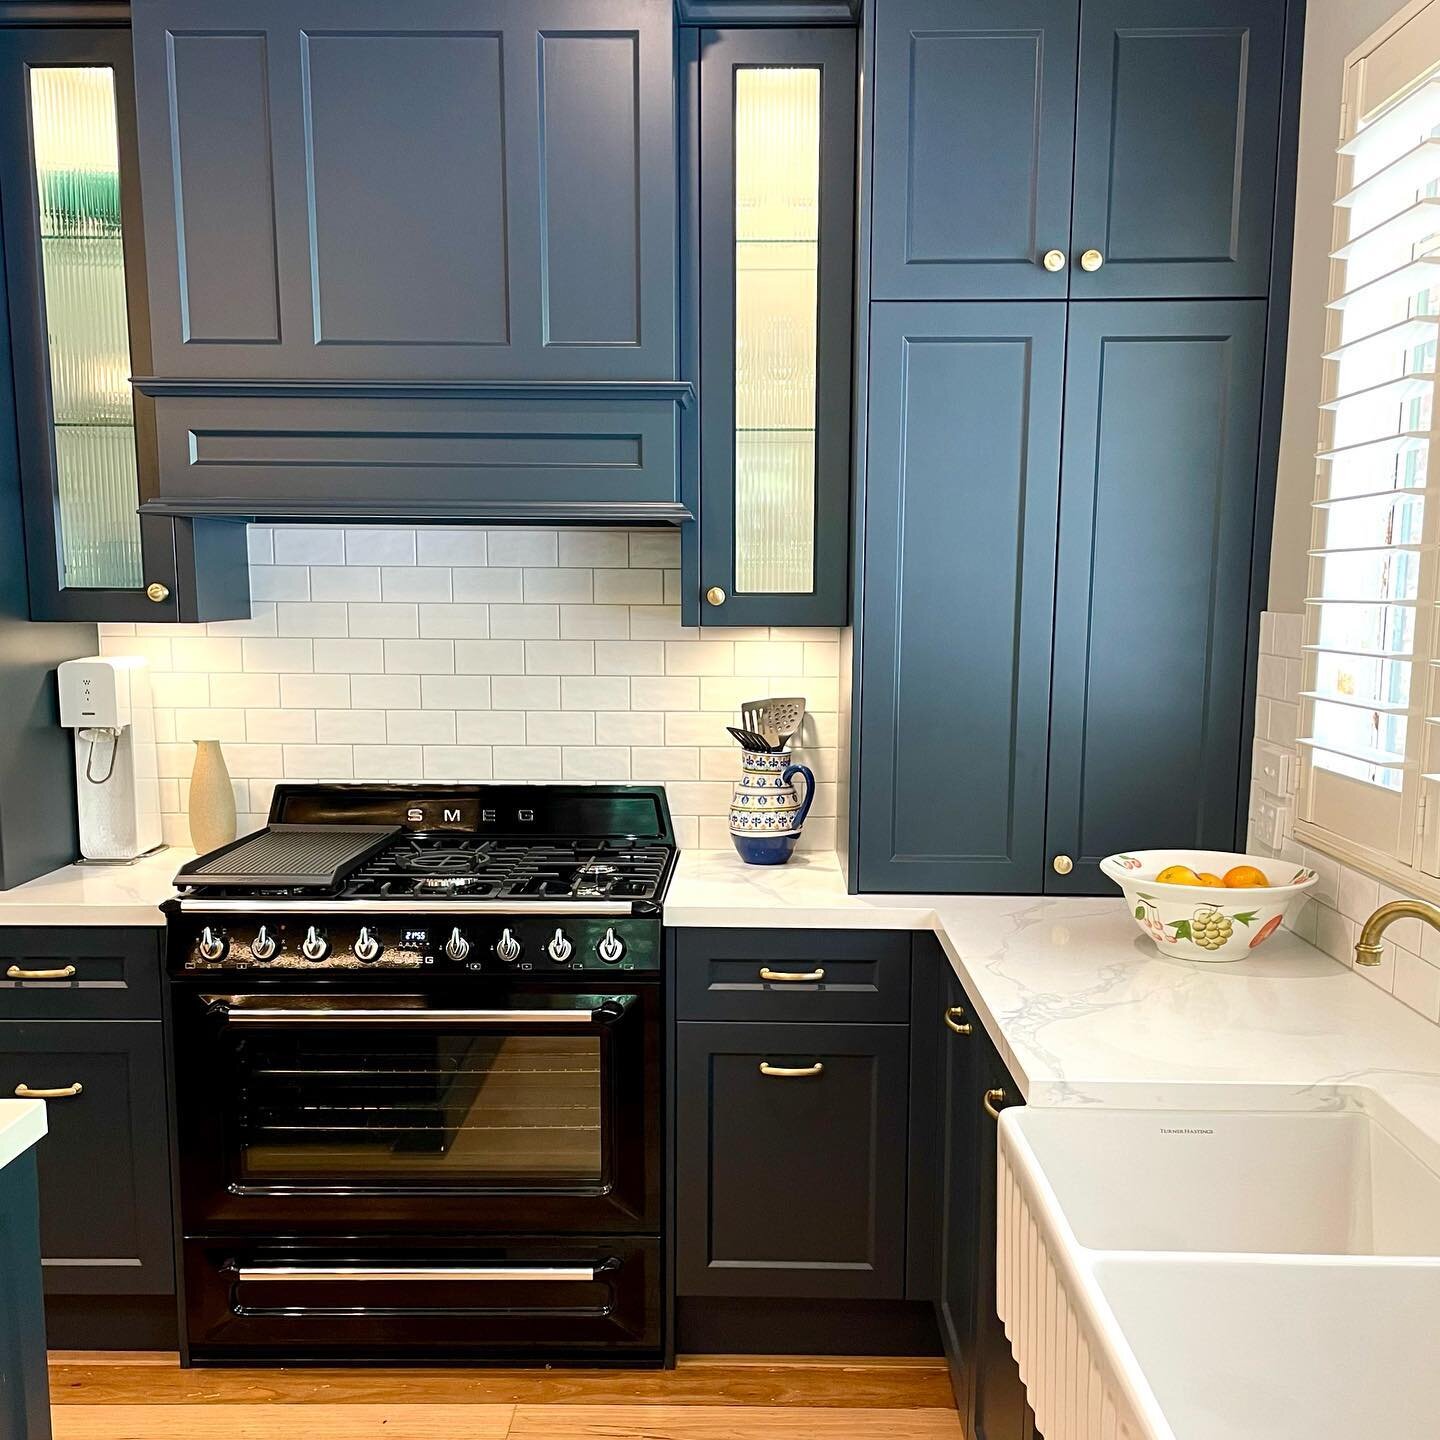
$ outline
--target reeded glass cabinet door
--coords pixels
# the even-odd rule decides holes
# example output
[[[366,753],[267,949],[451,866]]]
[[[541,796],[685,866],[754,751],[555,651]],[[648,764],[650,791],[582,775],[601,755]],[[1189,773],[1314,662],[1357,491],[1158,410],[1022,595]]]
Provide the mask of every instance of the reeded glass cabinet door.
[[[134,148],[133,87],[128,30],[74,30],[0,32],[0,188],[20,470],[28,532],[32,611],[36,618],[176,619],[173,522],[140,519],[142,465],[153,471],[153,440],[148,409],[133,398],[130,376],[149,368],[145,310]]]
[[[855,39],[847,30],[702,31],[699,66],[701,467],[700,620],[708,624],[845,624],[847,610],[855,93]]]

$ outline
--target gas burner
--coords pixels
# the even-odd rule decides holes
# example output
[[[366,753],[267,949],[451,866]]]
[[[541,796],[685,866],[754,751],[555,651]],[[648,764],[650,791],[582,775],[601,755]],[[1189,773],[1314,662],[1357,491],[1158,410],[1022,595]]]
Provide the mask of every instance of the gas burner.
[[[394,858],[395,863],[410,869],[431,872],[474,872],[477,856],[473,851],[458,849],[421,850],[408,854],[397,854]]]

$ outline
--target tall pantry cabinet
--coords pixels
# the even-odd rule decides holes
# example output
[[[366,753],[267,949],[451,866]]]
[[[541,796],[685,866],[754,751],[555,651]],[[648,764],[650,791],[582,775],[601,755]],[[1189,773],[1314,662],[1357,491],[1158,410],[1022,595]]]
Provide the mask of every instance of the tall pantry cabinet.
[[[1293,125],[1300,5],[1273,0],[875,0],[867,17],[865,60],[873,77],[862,122],[862,194],[870,232],[860,281],[863,413],[857,450],[857,580],[850,881],[860,891],[1091,893],[1103,887],[1096,862],[1115,850],[1161,845],[1232,848],[1243,833],[1247,698],[1268,542],[1279,346],[1287,300],[1290,176],[1282,171],[1281,126]]]

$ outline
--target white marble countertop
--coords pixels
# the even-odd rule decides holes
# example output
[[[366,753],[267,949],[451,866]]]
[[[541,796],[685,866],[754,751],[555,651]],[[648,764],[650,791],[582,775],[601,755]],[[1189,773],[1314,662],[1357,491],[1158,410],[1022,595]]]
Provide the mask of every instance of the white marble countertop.
[[[194,855],[187,849],[167,848],[129,864],[74,864],[7,890],[0,890],[0,926],[160,926],[164,921],[157,907],[174,893],[171,882],[177,869]]]
[[[0,1169],[4,1167],[33,1145],[47,1133],[46,1107],[44,1101],[29,1099],[2,1099],[0,1103]]]
[[[746,867],[732,853],[684,852],[665,902],[666,923],[672,925],[924,929],[934,932],[1030,1104],[1333,1107],[1360,1088],[1375,1090],[1416,1132],[1410,1137],[1440,1158],[1440,1028],[1286,931],[1249,959],[1210,965],[1163,957],[1137,932],[1117,893],[1114,897],[848,896],[833,857],[801,854],[785,867]]]

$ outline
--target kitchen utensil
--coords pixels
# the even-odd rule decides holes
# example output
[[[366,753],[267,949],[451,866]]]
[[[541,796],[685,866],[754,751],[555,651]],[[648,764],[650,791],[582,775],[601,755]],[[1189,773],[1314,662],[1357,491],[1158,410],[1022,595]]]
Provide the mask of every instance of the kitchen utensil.
[[[733,735],[745,750],[764,753],[771,751],[773,747],[766,737],[751,729],[732,726],[727,726],[727,731]]]
[[[1100,870],[1120,887],[1133,920],[1162,955],[1207,962],[1238,960],[1274,935],[1286,913],[1319,880],[1316,871],[1276,857],[1181,849],[1154,849],[1111,855],[1100,861]],[[1238,865],[1253,865],[1274,883],[1266,887],[1242,888],[1182,885],[1156,882],[1154,876],[1173,864],[1220,876]]]
[[[801,727],[806,710],[804,697],[781,697],[763,701],[760,732],[770,738],[774,749],[784,749]]]
[[[763,734],[763,730],[761,722],[765,701],[761,700],[743,702],[741,708],[742,726],[750,731]]]

